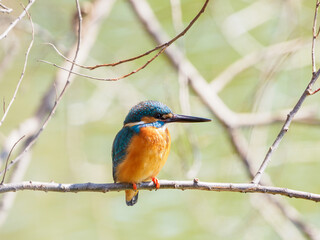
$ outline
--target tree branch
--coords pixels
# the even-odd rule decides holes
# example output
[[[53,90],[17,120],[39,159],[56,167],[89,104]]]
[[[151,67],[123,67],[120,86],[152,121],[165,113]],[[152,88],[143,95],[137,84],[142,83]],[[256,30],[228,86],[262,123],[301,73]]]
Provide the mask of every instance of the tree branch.
[[[123,63],[130,62],[148,55],[154,51],[159,50],[160,51],[156,54],[143,65],[140,67],[130,72],[119,77],[113,78],[103,78],[95,77],[75,72],[69,70],[69,73],[95,80],[104,81],[117,81],[128,77],[138,72],[146,67],[165,51],[167,48],[180,38],[185,35],[188,31],[198,19],[205,10],[210,0],[206,0],[203,6],[196,16],[192,19],[186,28],[180,33],[170,40],[165,42],[150,50],[144,53],[137,56],[131,58],[118,61],[119,62],[105,64],[101,64],[93,66],[84,66],[77,63],[64,56],[53,44],[50,44],[59,55],[67,61],[79,67],[86,69],[93,70],[97,68],[103,67],[107,67],[111,66],[113,67]],[[46,63],[63,70],[67,70],[66,69],[58,65],[44,60],[40,60],[40,62]]]
[[[48,124],[55,113],[56,110],[60,102],[68,88],[71,83],[70,79],[72,71],[74,67],[74,63],[73,62],[68,70],[68,75],[65,82],[64,86],[54,104],[52,108],[41,127],[39,129],[30,141],[26,145],[24,150],[20,153],[16,159],[12,160],[5,170],[9,170],[16,162],[20,160],[27,151],[32,147]],[[77,10],[79,18],[78,33],[77,42],[73,60],[76,61],[79,51],[80,47],[81,39],[82,19],[80,6],[78,0],[75,0]],[[1,171],[0,174],[4,174],[5,171]]]
[[[1,180],[0,184],[1,186],[4,182],[7,170],[7,167],[8,161],[10,158],[12,152],[15,147],[25,136],[25,135],[23,136],[16,141],[12,147],[7,157],[7,158],[4,169],[3,171],[4,171],[2,180]]]
[[[12,9],[5,6],[4,4],[0,3],[0,13],[9,13],[13,10]]]
[[[301,107],[302,103],[305,101],[306,97],[310,95],[310,91],[312,87],[319,77],[320,73],[320,69],[315,73],[313,74],[312,78],[307,87],[300,98],[297,103],[292,110],[287,116],[287,119],[284,124],[275,140],[269,149],[260,167],[252,181],[252,183],[258,184],[260,182],[261,178],[261,177],[267,166],[271,160],[271,157],[273,153],[277,148],[279,145],[285,134],[289,129],[289,127],[294,117],[297,113]]]
[[[318,36],[317,29],[316,31],[318,9],[319,9],[320,2],[317,0],[316,3],[315,11],[314,16],[313,25],[312,32],[313,30],[313,35],[311,51],[312,68],[312,72],[315,73],[316,71],[315,54],[315,48],[316,40]]]
[[[29,0],[29,1],[28,5],[24,8],[23,12],[19,15],[17,19],[12,22],[9,26],[0,36],[0,40],[6,37],[8,34],[16,25],[26,14],[29,9],[35,1],[36,0]]]
[[[223,183],[201,182],[196,179],[192,181],[178,181],[160,180],[160,189],[169,189],[192,190],[198,190],[222,192],[260,193],[278,195],[282,195],[291,198],[296,198],[320,202],[320,194],[316,194],[307,192],[284,188],[268,186],[264,186],[247,183]],[[27,181],[19,183],[11,183],[0,185],[0,193],[13,192],[25,190],[29,190],[49,192],[63,192],[61,193],[71,192],[75,193],[82,192],[100,192],[104,193],[108,192],[121,191],[132,189],[132,185],[128,183],[104,183],[106,184],[98,183],[81,183],[71,184],[40,182]],[[155,186],[153,182],[144,182],[136,185],[139,190],[154,190]]]
[[[21,84],[25,73],[28,61],[30,51],[33,45],[34,41],[34,27],[32,19],[27,9],[23,6],[26,13],[30,21],[32,32],[31,37],[32,35],[32,38],[25,55],[25,60],[22,72],[20,76],[20,78],[17,85],[11,100],[6,108],[3,109],[5,109],[4,114],[0,122],[0,128],[3,123],[12,105],[15,100]]]

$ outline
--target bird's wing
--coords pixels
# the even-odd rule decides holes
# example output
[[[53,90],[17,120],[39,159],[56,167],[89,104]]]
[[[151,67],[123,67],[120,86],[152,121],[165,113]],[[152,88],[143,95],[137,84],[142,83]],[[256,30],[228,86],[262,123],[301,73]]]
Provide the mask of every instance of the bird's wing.
[[[113,141],[112,153],[113,173],[113,177],[115,182],[116,180],[116,175],[115,177],[116,168],[125,158],[126,157],[128,145],[129,145],[132,137],[135,133],[130,127],[123,127],[116,136],[114,142]]]

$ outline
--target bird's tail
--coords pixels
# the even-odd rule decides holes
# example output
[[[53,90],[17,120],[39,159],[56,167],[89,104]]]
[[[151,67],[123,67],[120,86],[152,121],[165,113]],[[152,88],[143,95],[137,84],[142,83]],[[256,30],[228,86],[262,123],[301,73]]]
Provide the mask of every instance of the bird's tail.
[[[127,190],[125,191],[126,199],[126,203],[128,206],[132,206],[137,203],[138,199],[138,197],[139,191],[135,190]]]

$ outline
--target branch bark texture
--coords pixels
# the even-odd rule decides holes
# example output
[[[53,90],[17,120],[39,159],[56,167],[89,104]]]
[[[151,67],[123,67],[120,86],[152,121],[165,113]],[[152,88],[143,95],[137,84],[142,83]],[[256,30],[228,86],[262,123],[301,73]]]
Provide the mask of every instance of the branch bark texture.
[[[319,202],[320,200],[320,194],[316,194],[312,193],[285,188],[258,185],[247,183],[223,183],[201,182],[196,179],[193,181],[178,181],[160,180],[160,189],[169,189],[192,190],[198,190],[224,192],[258,193],[277,195],[282,195],[286,197],[304,199]],[[102,192],[102,193],[118,191],[123,191],[128,189],[132,189],[132,185],[128,183],[81,183],[69,184],[40,182],[26,181],[25,182],[4,184],[0,186],[0,193],[13,192],[25,190],[29,190],[49,192],[60,192],[62,193],[71,192],[75,193],[80,192]],[[153,182],[144,182],[136,185],[139,190],[155,190],[155,186]]]

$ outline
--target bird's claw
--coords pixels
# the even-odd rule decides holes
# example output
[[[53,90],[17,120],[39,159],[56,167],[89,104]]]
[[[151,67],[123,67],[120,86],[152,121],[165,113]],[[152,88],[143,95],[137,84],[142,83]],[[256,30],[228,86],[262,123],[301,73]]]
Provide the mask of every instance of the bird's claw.
[[[160,188],[160,184],[158,179],[154,177],[153,176],[152,181],[156,186],[156,189],[159,189]]]
[[[137,186],[136,183],[132,183],[133,187],[133,190],[137,191],[135,190],[137,190]]]

